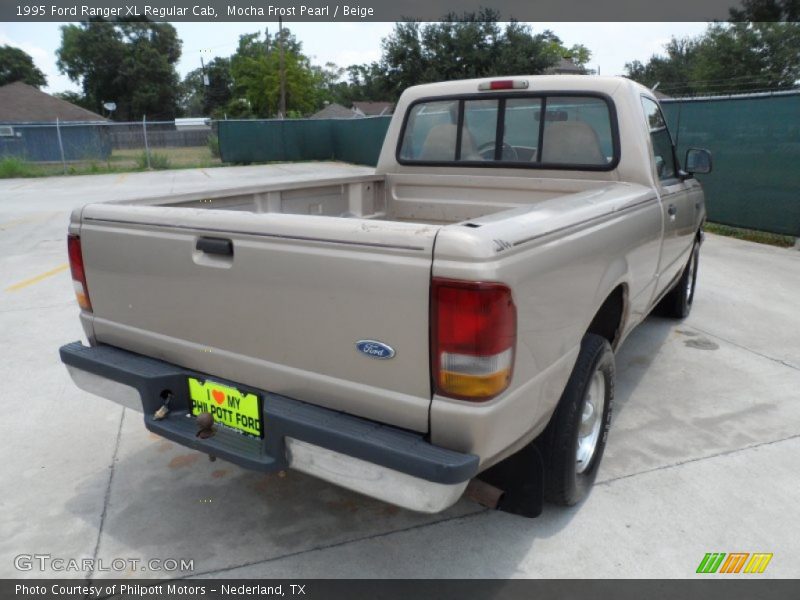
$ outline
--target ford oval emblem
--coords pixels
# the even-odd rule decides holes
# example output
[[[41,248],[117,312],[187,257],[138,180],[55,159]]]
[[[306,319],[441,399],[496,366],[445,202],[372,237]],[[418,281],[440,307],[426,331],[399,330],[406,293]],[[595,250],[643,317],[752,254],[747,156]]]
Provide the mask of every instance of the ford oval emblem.
[[[372,358],[385,360],[393,358],[395,355],[395,350],[391,347],[379,341],[373,340],[360,340],[356,342],[356,347],[358,351]]]

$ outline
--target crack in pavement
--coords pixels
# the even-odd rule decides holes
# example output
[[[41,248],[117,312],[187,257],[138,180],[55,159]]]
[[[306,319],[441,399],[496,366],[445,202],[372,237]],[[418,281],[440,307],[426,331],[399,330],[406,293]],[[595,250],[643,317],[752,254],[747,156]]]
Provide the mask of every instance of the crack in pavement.
[[[93,554],[93,570],[87,577],[87,581],[92,581],[95,573],[94,563],[96,564],[99,552],[101,541],[109,504],[116,463],[120,444],[122,430],[126,412],[126,410],[123,406],[120,419],[109,471],[109,475],[105,491],[103,507],[100,517],[100,524],[98,530],[97,538]]]
[[[233,566],[229,566],[192,574],[188,576],[192,578],[222,573],[236,569],[266,564],[287,558],[291,558],[313,552],[341,547],[351,544],[390,536],[444,523],[466,520],[492,512],[490,508],[484,508],[468,514],[450,517],[426,523],[414,525],[407,527],[334,543],[296,551],[283,555]],[[177,578],[182,579],[187,577],[185,575]]]
[[[745,447],[728,450],[709,455],[684,460],[669,464],[651,468],[645,470],[595,482],[595,486],[607,485],[614,482],[642,475],[664,470],[670,469],[684,465],[738,453],[761,447],[775,444],[800,438],[800,433],[783,438],[764,442],[756,443]]]

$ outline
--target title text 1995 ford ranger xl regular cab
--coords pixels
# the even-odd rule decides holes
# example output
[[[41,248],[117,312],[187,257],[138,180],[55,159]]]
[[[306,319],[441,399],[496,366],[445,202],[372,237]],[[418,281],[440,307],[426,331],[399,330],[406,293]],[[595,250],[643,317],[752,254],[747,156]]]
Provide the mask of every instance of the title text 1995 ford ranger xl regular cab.
[[[218,192],[86,205],[73,213],[68,238],[69,259],[88,347],[77,342],[61,347],[61,357],[78,387],[143,413],[145,428],[170,440],[251,469],[266,471],[291,468],[409,509],[436,513],[457,502],[470,480],[516,460],[515,477],[521,482],[538,469],[543,496],[556,504],[573,505],[585,495],[597,472],[609,427],[614,386],[614,350],[658,303],[665,313],[681,318],[691,309],[705,210],[702,189],[692,174],[709,172],[712,162],[706,150],[690,149],[682,169],[659,105],[649,90],[623,78],[580,76],[521,76],[420,85],[407,90],[399,101],[375,169],[327,162],[264,167],[269,184]]]

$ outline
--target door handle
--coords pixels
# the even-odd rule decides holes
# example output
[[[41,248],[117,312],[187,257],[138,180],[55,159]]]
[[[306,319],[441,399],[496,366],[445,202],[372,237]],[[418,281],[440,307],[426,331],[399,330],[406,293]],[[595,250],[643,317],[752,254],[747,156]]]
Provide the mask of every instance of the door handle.
[[[196,243],[196,249],[207,254],[211,254],[225,256],[233,256],[233,245],[231,240],[223,238],[205,237],[200,237]]]
[[[677,206],[674,204],[670,204],[668,207],[667,212],[670,217],[674,219],[677,213]]]

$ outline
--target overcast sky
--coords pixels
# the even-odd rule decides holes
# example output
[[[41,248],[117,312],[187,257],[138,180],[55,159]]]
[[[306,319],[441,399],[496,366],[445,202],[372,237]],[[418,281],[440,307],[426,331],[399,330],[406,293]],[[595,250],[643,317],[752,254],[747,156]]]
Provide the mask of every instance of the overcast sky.
[[[535,33],[549,28],[558,35],[567,47],[580,42],[593,52],[589,67],[600,70],[603,75],[623,74],[625,63],[637,59],[644,62],[653,54],[659,53],[672,36],[680,37],[697,35],[705,30],[706,23],[531,23]],[[332,62],[340,66],[373,61],[380,57],[380,40],[392,31],[394,23],[284,23],[303,44],[304,51],[317,64]],[[240,35],[266,29],[277,30],[277,23],[253,23],[208,22],[204,23],[174,23],[179,36],[183,41],[183,53],[177,68],[181,76],[200,66],[201,53],[205,60],[217,56],[228,56],[234,52]],[[16,23],[2,22],[0,26],[0,43],[20,47],[33,57],[36,65],[46,74],[49,86],[44,90],[51,93],[69,90],[79,91],[79,86],[57,71],[55,53],[61,40],[59,23]]]

